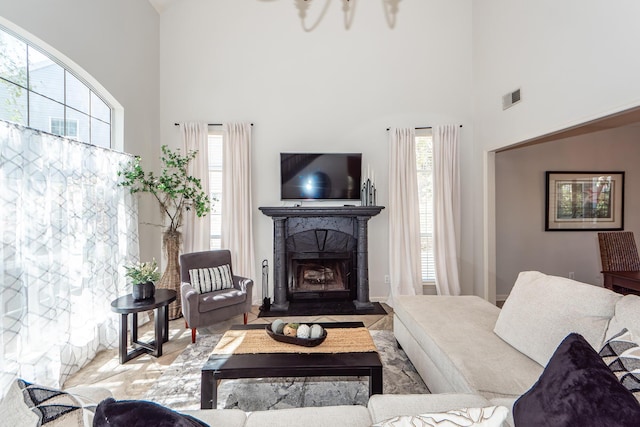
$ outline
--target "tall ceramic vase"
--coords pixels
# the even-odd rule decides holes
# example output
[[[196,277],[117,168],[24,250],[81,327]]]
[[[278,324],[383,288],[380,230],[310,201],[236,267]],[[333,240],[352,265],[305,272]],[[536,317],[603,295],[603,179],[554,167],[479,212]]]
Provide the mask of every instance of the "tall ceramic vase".
[[[182,236],[180,232],[172,230],[167,230],[163,235],[163,245],[167,261],[167,265],[163,274],[157,285],[158,288],[163,288],[176,290],[177,294],[177,300],[169,305],[169,321],[181,317],[180,271],[179,270],[179,255]]]

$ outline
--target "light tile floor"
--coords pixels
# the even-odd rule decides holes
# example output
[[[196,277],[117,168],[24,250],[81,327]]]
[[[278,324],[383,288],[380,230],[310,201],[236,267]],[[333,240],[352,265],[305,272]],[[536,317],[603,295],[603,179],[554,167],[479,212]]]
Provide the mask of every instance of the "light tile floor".
[[[80,385],[90,385],[102,387],[109,389],[116,399],[141,399],[152,385],[183,351],[191,341],[191,333],[185,326],[184,319],[180,318],[169,322],[169,341],[163,345],[163,355],[158,358],[148,355],[142,355],[124,364],[119,363],[117,348],[100,352],[89,364],[73,375],[65,382],[64,388]],[[335,316],[295,317],[282,317],[287,322],[296,321],[308,323],[322,322],[361,321],[371,330],[393,330],[393,324],[392,309],[383,304],[384,308],[390,314],[382,315]],[[209,333],[224,333],[231,325],[243,323],[241,315],[208,327],[202,332]],[[248,323],[261,324],[271,323],[275,318],[258,318],[259,310],[255,305],[248,317]],[[152,340],[153,330],[153,322],[141,326],[139,339],[146,341]]]

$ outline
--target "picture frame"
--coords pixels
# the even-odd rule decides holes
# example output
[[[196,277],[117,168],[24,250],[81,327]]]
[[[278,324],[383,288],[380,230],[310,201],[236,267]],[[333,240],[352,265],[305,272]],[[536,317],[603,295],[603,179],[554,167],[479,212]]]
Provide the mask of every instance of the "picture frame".
[[[545,231],[612,231],[624,229],[624,171],[596,171],[592,172],[556,171],[546,171]]]

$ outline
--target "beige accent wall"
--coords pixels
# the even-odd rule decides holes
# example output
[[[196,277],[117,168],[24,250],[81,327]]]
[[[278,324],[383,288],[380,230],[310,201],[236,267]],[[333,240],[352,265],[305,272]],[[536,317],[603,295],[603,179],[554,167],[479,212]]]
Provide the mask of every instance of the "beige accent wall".
[[[640,200],[638,196],[640,187],[640,126],[619,128],[498,153],[495,157],[496,183],[496,292],[499,300],[508,295],[519,272],[526,270],[538,270],[545,273],[567,277],[573,271],[576,280],[602,286],[601,269],[596,231],[544,231],[545,207],[545,171],[625,171],[625,208],[624,212],[625,230],[634,231],[638,240],[640,236]]]

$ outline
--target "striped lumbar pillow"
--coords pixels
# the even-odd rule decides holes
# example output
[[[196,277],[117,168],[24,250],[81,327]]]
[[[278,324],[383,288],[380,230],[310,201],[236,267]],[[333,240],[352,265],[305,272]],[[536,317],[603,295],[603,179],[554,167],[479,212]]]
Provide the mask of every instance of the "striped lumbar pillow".
[[[198,293],[206,293],[220,290],[233,288],[233,280],[231,274],[231,269],[229,264],[225,264],[217,267],[196,269],[189,270],[191,285],[195,288]]]

